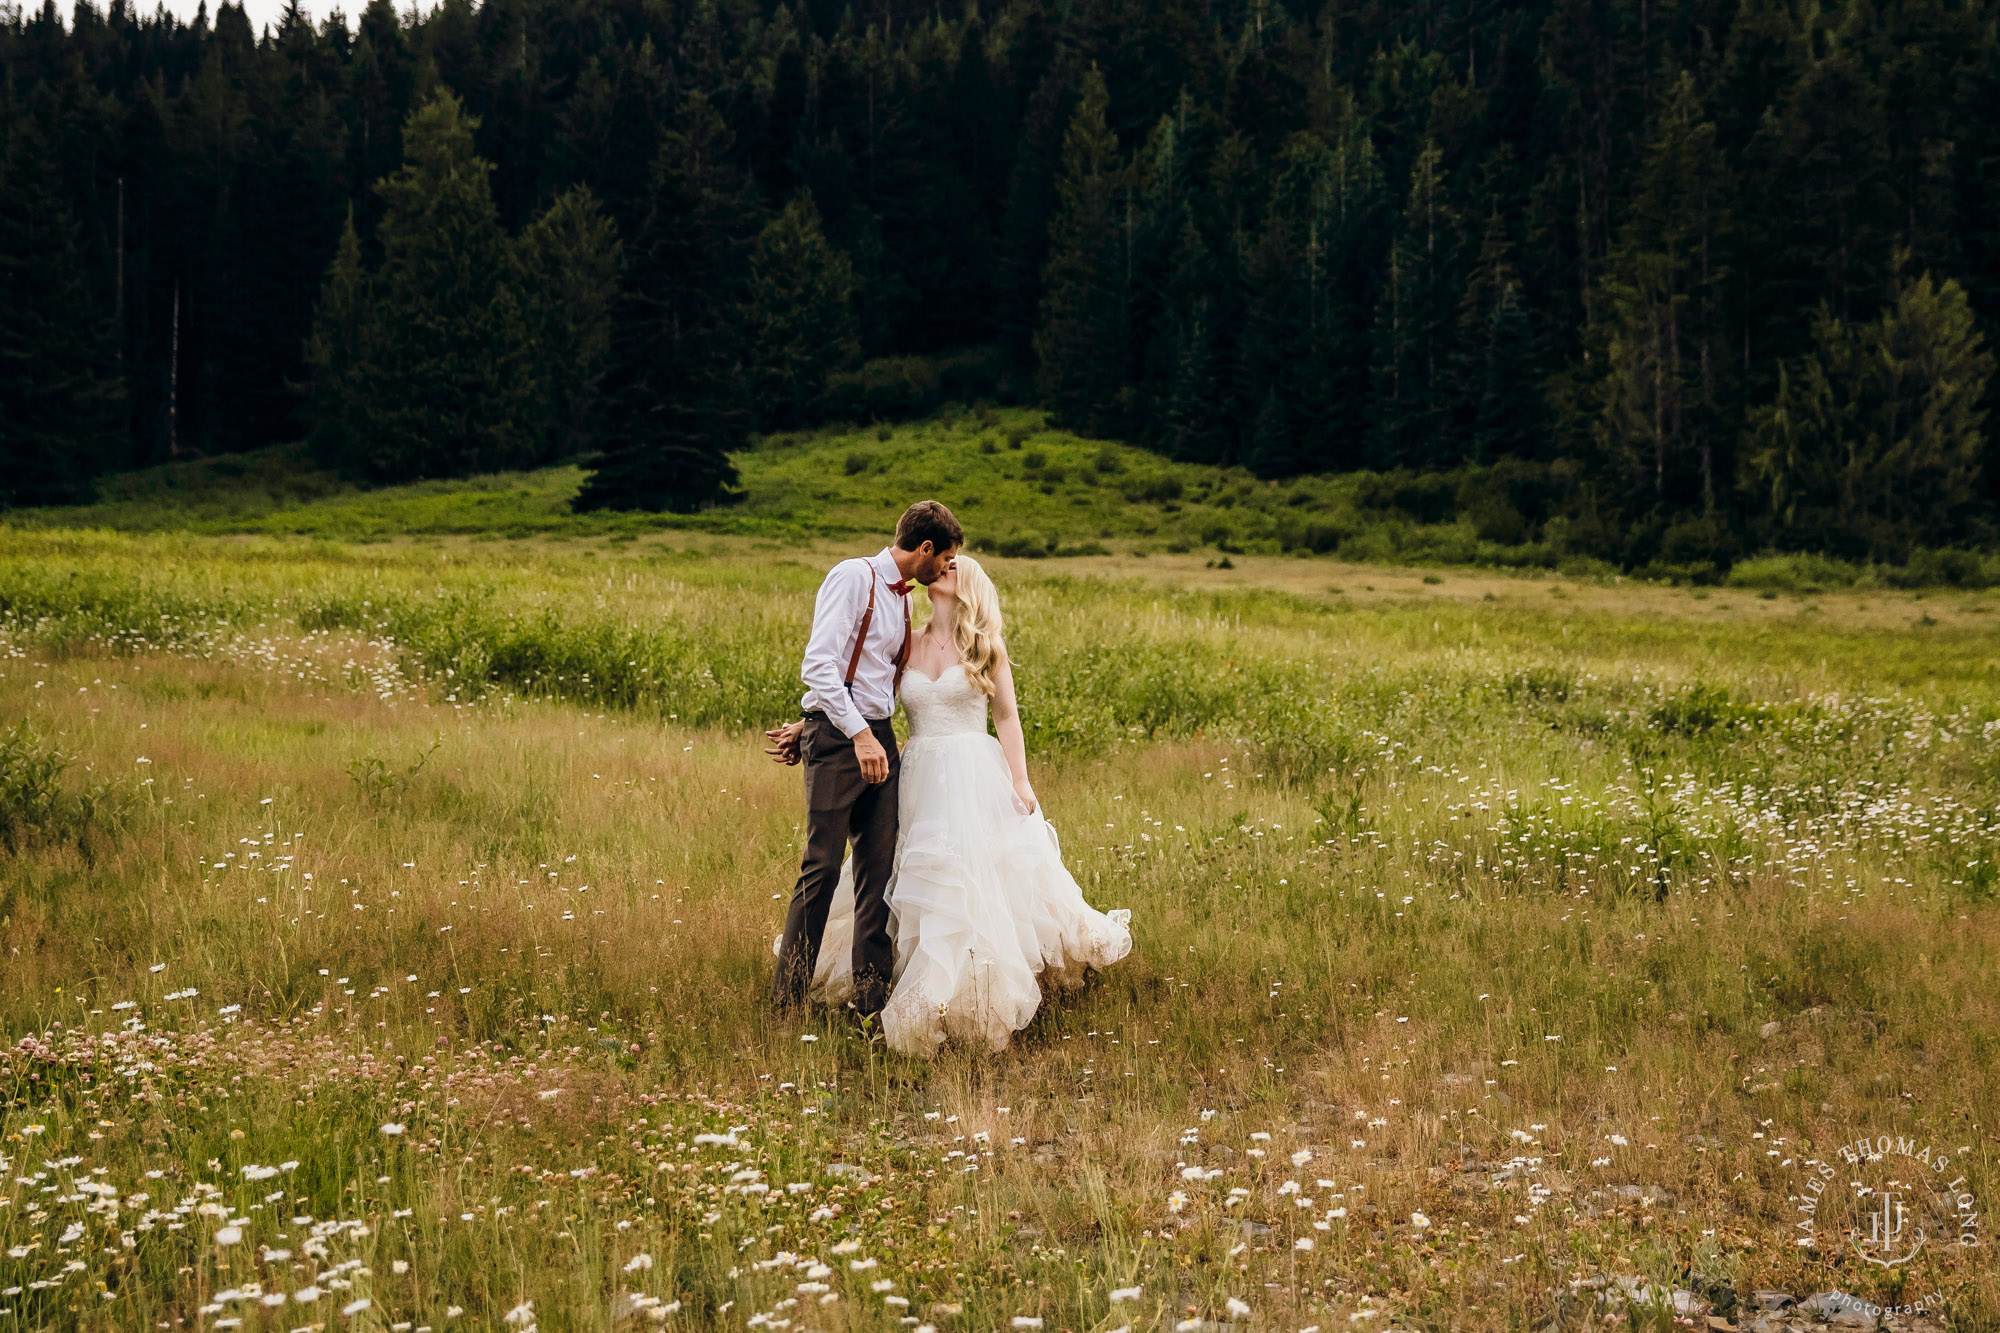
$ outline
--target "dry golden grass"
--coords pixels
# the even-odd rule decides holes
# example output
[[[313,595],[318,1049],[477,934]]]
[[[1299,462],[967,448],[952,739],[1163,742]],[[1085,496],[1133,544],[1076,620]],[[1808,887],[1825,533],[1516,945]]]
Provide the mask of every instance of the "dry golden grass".
[[[0,1156],[11,1158],[0,1224],[0,1283],[21,1327],[391,1325],[499,1322],[523,1300],[545,1328],[609,1328],[620,1314],[706,1328],[1002,1327],[1024,1315],[1070,1331],[1223,1319],[1266,1327],[1512,1328],[1545,1318],[1570,1278],[1598,1272],[1911,1299],[1937,1289],[1959,1328],[1992,1327],[2000,1299],[1986,1251],[1938,1245],[1901,1270],[1870,1270],[1837,1238],[1810,1252],[1793,1244],[1801,1164],[1863,1133],[1910,1134],[1947,1152],[1978,1198],[1994,1185],[1997,691],[1983,598],[1874,593],[1766,603],[1750,595],[1393,571],[1247,556],[1229,571],[1168,556],[1103,561],[1080,578],[1002,563],[1035,709],[1113,733],[1043,747],[1036,781],[1092,902],[1133,908],[1138,949],[1079,993],[1054,996],[1008,1054],[895,1059],[837,1015],[774,1019],[762,1002],[801,817],[796,773],[768,765],[748,728],[681,727],[664,704],[635,711],[446,683],[360,633],[301,636],[275,611],[252,645],[184,652],[53,651],[18,624],[0,660],[0,708],[77,758],[65,781],[117,780],[93,828],[33,835],[0,863],[0,1014],[33,1046],[0,1065]],[[141,568],[191,587],[396,590],[480,579],[499,603],[637,618],[670,581],[679,615],[782,657],[818,556],[724,541],[663,569],[645,541],[602,555],[520,545],[489,566],[476,545],[355,549],[102,540],[33,554],[112,588]],[[1206,682],[1286,708],[1262,732],[1189,722]],[[1091,683],[1181,669],[1175,714],[1144,731],[1149,696]],[[244,1224],[237,1246],[213,1243],[229,1216],[165,1216],[208,1184]],[[136,1205],[85,1217],[73,1180],[96,1170]],[[349,1223],[313,1257],[296,1216]],[[1074,665],[1100,640],[1126,657],[1100,669]],[[259,1298],[306,1287],[321,1300],[266,1308]]]

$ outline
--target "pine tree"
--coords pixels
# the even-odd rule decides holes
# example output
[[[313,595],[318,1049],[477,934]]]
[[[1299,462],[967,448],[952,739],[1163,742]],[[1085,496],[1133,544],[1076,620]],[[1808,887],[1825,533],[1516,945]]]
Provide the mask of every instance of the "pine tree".
[[[1522,299],[1521,284],[1511,262],[1512,244],[1500,214],[1489,216],[1479,258],[1468,281],[1460,312],[1460,400],[1468,416],[1469,458],[1480,464],[1504,457],[1532,457],[1539,451],[1543,434],[1543,414],[1534,354],[1533,333]]]
[[[1464,446],[1455,429],[1454,362],[1456,356],[1457,304],[1464,285],[1458,271],[1458,218],[1445,199],[1441,152],[1434,143],[1426,143],[1412,170],[1408,200],[1390,259],[1389,291],[1378,309],[1374,382],[1374,457],[1379,467],[1447,467],[1461,458]]]
[[[1719,481],[1731,475],[1730,354],[1724,294],[1729,272],[1725,252],[1732,231],[1727,210],[1727,179],[1713,124],[1703,118],[1691,77],[1682,74],[1668,95],[1642,169],[1639,190],[1595,298],[1598,318],[1585,337],[1601,377],[1596,381],[1592,437],[1615,494],[1635,511],[1715,513]]]
[[[1480,331],[1480,359],[1471,456],[1477,463],[1506,458],[1531,459],[1545,453],[1546,416],[1532,322],[1522,300],[1519,284],[1510,284],[1501,289]]]
[[[1995,366],[1961,287],[1950,279],[1939,285],[1928,274],[1901,289],[1890,307],[1869,324],[1849,324],[1823,306],[1814,323],[1812,353],[1783,368],[1774,400],[1750,414],[1744,471],[1774,540],[1793,549],[1833,549],[1898,561],[1918,547],[1992,538],[1991,514],[1982,492],[1988,442],[1982,405]]]
[[[1300,253],[1287,218],[1272,216],[1246,267],[1247,303],[1241,363],[1245,400],[1259,404],[1243,460],[1252,471],[1264,477],[1292,476],[1310,469],[1313,460],[1302,386],[1311,369],[1313,311],[1309,256]],[[1300,282],[1302,269],[1308,272],[1308,281]]]
[[[366,339],[373,297],[354,216],[351,208],[332,262],[327,270],[305,355],[310,381],[308,439],[317,457],[328,467],[347,468],[358,454],[370,428],[366,397],[374,378]]]
[[[1040,74],[1026,105],[1008,185],[996,273],[995,319],[1005,348],[1020,364],[1027,365],[1033,353],[1050,238],[1050,222],[1058,206],[1055,181],[1080,76],[1072,63],[1063,60]]]
[[[1902,219],[1888,177],[1889,159],[1883,91],[1855,49],[1835,43],[1825,57],[1810,63],[1762,125],[1743,155],[1743,264],[1757,275],[1745,307],[1752,337],[1745,349],[1768,365],[1805,347],[1812,310],[1825,301],[1839,319],[1854,319],[1879,306],[1890,293],[1892,242]]]
[[[489,185],[490,166],[473,151],[474,122],[449,92],[441,92],[412,114],[404,130],[406,164],[377,187],[385,206],[379,236],[384,262],[371,282],[360,342],[364,353],[351,369],[349,389],[361,429],[347,431],[348,448],[339,465],[374,481],[466,474],[527,465],[538,456],[546,427],[543,376],[516,281],[511,244],[500,226]]]
[[[634,241],[628,283],[614,318],[610,370],[606,380],[604,450],[573,504],[578,509],[693,510],[728,499],[737,477],[729,455],[748,444],[752,417],[744,382],[741,310],[748,247],[758,228],[755,205],[746,176],[731,160],[729,131],[709,101],[698,92],[688,97],[662,145],[648,218]]]
[[[751,357],[750,389],[763,423],[774,428],[810,422],[822,403],[829,374],[849,368],[860,356],[854,304],[854,278],[847,257],[829,244],[822,230],[818,211],[810,194],[802,191],[764,228],[750,254],[746,306],[747,334]]]
[[[0,507],[81,502],[90,498],[94,476],[120,459],[126,446],[118,335],[107,294],[92,278],[81,227],[56,188],[60,166],[37,119],[7,106],[8,88],[0,81]]]
[[[1072,429],[1097,434],[1122,434],[1121,391],[1128,381],[1129,178],[1107,119],[1108,93],[1103,74],[1093,66],[1084,77],[1082,96],[1064,142],[1055,216],[1051,224],[1049,262],[1045,271],[1040,322],[1035,341],[1040,393],[1055,420]]]
[[[1225,290],[1217,262],[1195,223],[1191,205],[1184,207],[1180,240],[1166,294],[1167,327],[1159,343],[1159,359],[1166,363],[1166,421],[1160,444],[1173,457],[1193,462],[1220,463],[1234,462],[1241,425],[1239,406],[1226,370],[1231,358]]]
[[[1129,265],[1132,274],[1129,325],[1133,338],[1131,361],[1136,379],[1129,430],[1132,437],[1156,446],[1170,435],[1169,418],[1177,362],[1169,285],[1190,202],[1188,121],[1192,100],[1184,96],[1175,112],[1161,117],[1133,164],[1136,198]]]
[[[616,227],[586,185],[566,192],[520,236],[516,252],[534,340],[547,387],[549,422],[547,454],[566,457],[596,447],[601,385],[609,358],[612,312],[618,296],[623,258]]]
[[[420,79],[419,66],[392,0],[368,0],[360,14],[348,70],[349,90],[346,105],[349,118],[354,188],[361,201],[363,229],[370,229],[379,216],[379,202],[368,198],[368,186],[390,173],[402,158],[401,132],[415,105]]]
[[[1308,467],[1321,471],[1347,471],[1364,465],[1372,413],[1369,328],[1393,236],[1391,211],[1372,144],[1364,133],[1353,132],[1318,151],[1302,199],[1298,200],[1305,240],[1301,280],[1309,305],[1308,351],[1300,385]]]

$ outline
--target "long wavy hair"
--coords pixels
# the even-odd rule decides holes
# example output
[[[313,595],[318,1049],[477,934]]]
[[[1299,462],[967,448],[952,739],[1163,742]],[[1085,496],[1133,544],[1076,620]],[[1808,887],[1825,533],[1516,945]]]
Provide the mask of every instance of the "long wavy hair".
[[[965,674],[974,686],[990,697],[995,691],[994,668],[1004,650],[1004,627],[997,590],[991,578],[973,557],[960,553],[955,562],[958,584],[955,619],[950,628]]]

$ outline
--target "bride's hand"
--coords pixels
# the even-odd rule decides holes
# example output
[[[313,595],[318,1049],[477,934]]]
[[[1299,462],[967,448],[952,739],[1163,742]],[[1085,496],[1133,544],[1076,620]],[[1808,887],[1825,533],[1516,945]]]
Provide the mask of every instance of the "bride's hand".
[[[1021,813],[1025,815],[1034,814],[1038,808],[1032,786],[1025,780],[1016,780],[1013,786],[1015,797]]]
[[[800,739],[805,724],[796,721],[766,731],[765,735],[769,743],[764,752],[775,762],[787,765],[796,765],[801,761]]]

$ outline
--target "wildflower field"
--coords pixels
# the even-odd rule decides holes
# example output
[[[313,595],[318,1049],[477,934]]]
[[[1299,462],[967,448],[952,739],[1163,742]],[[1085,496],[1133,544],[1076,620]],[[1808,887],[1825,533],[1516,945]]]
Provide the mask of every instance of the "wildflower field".
[[[1869,590],[1803,596],[1341,564],[1319,557],[1169,553],[998,561],[1039,790],[1091,901],[1134,910],[1134,955],[1044,1010],[1008,1053],[899,1059],[837,1013],[775,1018],[763,1002],[802,817],[798,775],[762,758],[757,731],[796,710],[796,660],[820,570],[871,541],[682,531],[372,540],[8,527],[0,541],[0,1329],[918,1329],[925,1333],[1542,1328],[1585,1278],[1628,1279],[1619,1326],[1734,1325],[1737,1295],[1838,1288],[1884,1305],[1925,1299],[1943,1327],[2000,1327],[1992,1249],[1943,1236],[1897,1268],[1867,1264],[1848,1241],[1870,1205],[1839,1180],[1807,1190],[1844,1145],[1883,1134],[1924,1146],[1983,1236],[2000,1101],[2000,595]],[[1697,1292],[1698,1314],[1656,1295]]]

